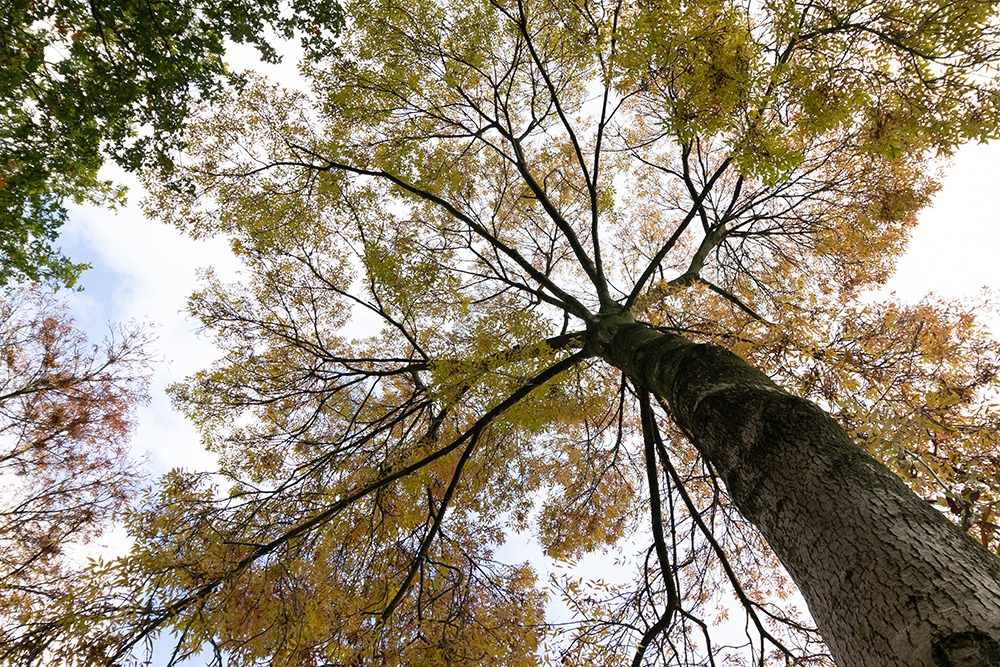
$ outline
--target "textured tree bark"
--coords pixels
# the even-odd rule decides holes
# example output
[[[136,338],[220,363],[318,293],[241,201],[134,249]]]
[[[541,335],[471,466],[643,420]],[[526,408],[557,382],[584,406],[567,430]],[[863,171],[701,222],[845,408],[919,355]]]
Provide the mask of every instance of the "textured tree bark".
[[[1000,560],[959,530],[928,503],[915,496],[897,476],[862,451],[832,419],[815,404],[788,393],[737,356],[717,346],[701,345],[633,323],[625,313],[591,327],[590,344],[596,353],[668,402],[674,420],[692,437],[696,447],[722,476],[740,512],[758,527],[798,585],[839,667],[1000,667]]]

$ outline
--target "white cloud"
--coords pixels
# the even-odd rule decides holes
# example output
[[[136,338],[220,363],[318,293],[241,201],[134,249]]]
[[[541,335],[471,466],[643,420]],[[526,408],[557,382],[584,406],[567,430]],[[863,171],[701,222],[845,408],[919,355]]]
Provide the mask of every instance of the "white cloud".
[[[194,429],[170,404],[165,394],[166,387],[207,366],[216,358],[217,352],[208,337],[197,334],[198,322],[186,313],[186,298],[196,286],[198,269],[213,266],[225,277],[236,277],[237,263],[223,240],[194,241],[175,229],[145,218],[137,206],[133,205],[116,214],[93,208],[75,208],[60,240],[68,255],[78,261],[89,261],[95,266],[82,277],[83,292],[70,294],[69,299],[78,323],[94,338],[105,336],[109,322],[135,321],[150,324],[156,337],[152,352],[158,359],[154,370],[151,387],[152,401],[139,411],[134,446],[138,455],[149,454],[154,469],[161,471],[177,466],[196,468],[210,467],[215,459],[202,448]],[[136,200],[141,191],[133,190]]]

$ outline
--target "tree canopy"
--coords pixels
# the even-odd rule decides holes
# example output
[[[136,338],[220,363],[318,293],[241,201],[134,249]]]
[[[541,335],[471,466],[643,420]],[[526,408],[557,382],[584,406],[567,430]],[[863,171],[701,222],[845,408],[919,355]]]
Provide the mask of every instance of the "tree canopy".
[[[66,221],[66,201],[112,204],[121,199],[123,190],[98,174],[107,158],[128,170],[169,169],[169,152],[182,146],[182,131],[194,100],[211,99],[226,85],[240,82],[224,61],[227,40],[255,45],[266,62],[278,59],[269,30],[285,40],[299,34],[310,53],[323,53],[343,20],[337,3],[315,0],[211,3],[199,1],[152,3],[132,0],[92,3],[69,0],[5,0],[0,28],[0,62],[4,71],[0,92],[0,285],[23,280],[72,285],[85,265],[73,262],[54,247],[60,226]]]
[[[102,343],[93,345],[75,325],[65,306],[38,286],[4,290],[0,299],[0,477],[3,487],[0,512],[0,618],[9,619],[30,611],[61,595],[81,571],[71,553],[94,540],[121,514],[138,487],[140,472],[128,454],[128,436],[133,424],[135,407],[146,400],[147,333],[139,327],[116,327]]]
[[[361,0],[345,4],[348,29],[333,49],[303,63],[308,91],[289,90],[252,76],[239,91],[200,105],[167,181],[151,177],[149,212],[196,235],[226,235],[246,266],[242,281],[229,285],[210,274],[189,304],[225,352],[217,363],[171,391],[221,462],[217,474],[176,469],[135,505],[127,523],[135,544],[126,556],[98,564],[40,614],[9,626],[3,656],[30,664],[42,644],[48,659],[113,664],[160,632],[173,632],[178,660],[207,647],[232,664],[316,665],[601,664],[833,664],[822,638],[753,520],[735,507],[730,486],[669,402],[608,353],[616,331],[638,320],[657,331],[734,350],[785,388],[824,408],[874,461],[890,468],[979,542],[976,553],[999,553],[1000,436],[995,405],[1000,352],[976,316],[989,304],[877,301],[870,291],[887,280],[921,209],[932,199],[937,165],[963,142],[993,138],[1000,127],[998,5],[977,0],[590,2],[519,0],[472,2]],[[502,559],[502,544],[517,531],[531,533],[548,557],[563,563],[612,546],[635,556],[628,582],[558,578],[540,582],[535,564]]]

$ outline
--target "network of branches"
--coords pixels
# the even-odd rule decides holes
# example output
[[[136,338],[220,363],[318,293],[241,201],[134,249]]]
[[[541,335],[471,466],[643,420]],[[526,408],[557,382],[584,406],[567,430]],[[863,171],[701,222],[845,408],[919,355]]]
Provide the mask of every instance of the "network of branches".
[[[936,161],[965,141],[992,137],[998,124],[996,5],[977,1],[641,2],[361,0],[346,5],[347,29],[335,47],[303,63],[301,91],[253,77],[230,100],[204,105],[166,179],[150,179],[149,212],[198,236],[225,235],[244,264],[243,280],[229,285],[209,273],[189,304],[224,352],[217,363],[171,391],[220,462],[217,473],[176,470],[133,505],[127,524],[135,543],[125,557],[101,562],[45,605],[45,619],[6,624],[0,656],[30,664],[42,645],[48,658],[116,663],[169,630],[175,661],[209,650],[220,663],[288,665],[543,664],[832,664],[791,583],[760,535],[732,506],[724,484],[670,420],[668,406],[596,355],[588,336],[608,318],[632,316],[651,326],[733,349],[790,390],[822,405],[863,447],[995,552],[1000,481],[999,422],[988,400],[997,387],[1000,355],[976,317],[989,305],[927,300],[912,306],[871,296],[890,274],[919,212],[934,194]],[[574,566],[617,555],[614,577],[593,577]],[[545,557],[527,563],[510,544],[535,543]]]

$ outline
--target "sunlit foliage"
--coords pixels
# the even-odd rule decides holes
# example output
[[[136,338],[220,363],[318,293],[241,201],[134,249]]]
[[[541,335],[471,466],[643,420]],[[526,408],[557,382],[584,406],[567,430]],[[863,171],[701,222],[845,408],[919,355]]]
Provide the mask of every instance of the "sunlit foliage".
[[[335,51],[302,65],[310,90],[289,90],[255,77],[227,100],[205,105],[187,136],[188,151],[171,157],[177,178],[166,184],[151,177],[149,212],[196,235],[224,235],[246,265],[242,281],[228,285],[209,273],[189,304],[224,351],[218,362],[171,391],[222,465],[216,474],[173,471],[130,515],[133,552],[97,568],[87,596],[66,607],[67,630],[47,647],[69,663],[85,643],[94,662],[114,662],[165,629],[177,634],[176,658],[209,647],[234,664],[672,664],[832,664],[794,589],[761,537],[733,508],[722,482],[667,418],[665,408],[595,355],[587,337],[627,311],[655,326],[733,348],[790,389],[821,403],[869,450],[995,552],[998,462],[995,399],[1000,359],[973,306],[929,298],[917,305],[872,300],[934,192],[937,162],[962,142],[993,137],[999,124],[996,5],[971,0],[899,2],[561,2],[554,0],[467,2],[361,0],[347,4],[348,28]],[[514,530],[531,534],[547,557],[561,563],[608,548],[633,556],[628,582],[538,581],[538,563],[501,563],[497,552]]]

